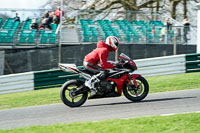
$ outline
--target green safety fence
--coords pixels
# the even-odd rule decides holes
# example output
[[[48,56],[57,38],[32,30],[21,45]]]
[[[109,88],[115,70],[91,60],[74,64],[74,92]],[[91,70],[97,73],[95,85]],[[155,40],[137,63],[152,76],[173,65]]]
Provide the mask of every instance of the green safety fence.
[[[185,56],[186,60],[186,65],[185,63],[186,67],[186,71],[187,73],[190,72],[200,72],[200,53],[195,53],[193,54],[186,54],[186,58]]]
[[[74,79],[84,80],[78,76],[80,75],[74,73],[66,72],[63,71],[58,69],[53,69],[55,70],[49,70],[34,72],[34,88],[35,90],[49,88],[58,87],[62,86],[62,84],[69,80]]]

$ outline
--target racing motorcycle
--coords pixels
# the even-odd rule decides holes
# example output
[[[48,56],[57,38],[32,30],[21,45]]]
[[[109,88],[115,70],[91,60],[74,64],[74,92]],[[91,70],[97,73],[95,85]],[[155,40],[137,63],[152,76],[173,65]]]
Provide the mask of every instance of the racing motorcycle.
[[[99,98],[114,97],[121,96],[123,91],[124,96],[128,99],[134,102],[140,101],[144,99],[147,95],[149,91],[149,86],[147,80],[139,74],[133,74],[134,71],[138,69],[134,61],[129,58],[128,56],[123,53],[122,52],[119,56],[119,61],[115,64],[115,68],[112,70],[107,70],[106,76],[104,79],[100,80],[94,81],[94,86],[97,91],[97,93],[94,98]],[[93,75],[83,67],[79,67],[74,64],[63,64],[61,63],[58,65],[60,69],[66,72],[72,72],[77,74],[81,78],[79,78],[75,80],[69,80],[64,83],[61,88],[60,93],[61,100],[62,100],[64,104],[70,107],[78,107],[85,103],[88,98],[88,94],[91,90],[86,86],[85,85],[85,80],[90,80]]]

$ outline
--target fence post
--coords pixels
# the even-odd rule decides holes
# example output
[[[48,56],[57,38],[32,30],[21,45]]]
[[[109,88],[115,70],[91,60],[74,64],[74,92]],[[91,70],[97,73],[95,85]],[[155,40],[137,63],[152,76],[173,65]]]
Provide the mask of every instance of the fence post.
[[[176,35],[174,35],[174,41],[173,50],[173,54],[176,55],[177,54],[176,51],[177,51],[176,48],[177,48],[176,41]]]

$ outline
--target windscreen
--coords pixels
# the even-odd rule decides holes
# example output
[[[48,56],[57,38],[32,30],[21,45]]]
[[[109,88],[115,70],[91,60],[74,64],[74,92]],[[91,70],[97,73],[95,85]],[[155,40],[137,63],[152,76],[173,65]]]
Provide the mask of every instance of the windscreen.
[[[121,53],[120,56],[129,60],[131,60],[130,57],[129,57],[123,53]]]

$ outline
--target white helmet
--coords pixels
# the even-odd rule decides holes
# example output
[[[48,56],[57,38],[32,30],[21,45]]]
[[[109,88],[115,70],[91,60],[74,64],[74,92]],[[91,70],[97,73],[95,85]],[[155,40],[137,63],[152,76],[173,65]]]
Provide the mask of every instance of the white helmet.
[[[110,36],[106,38],[106,44],[111,47],[116,51],[118,48],[119,41],[117,37],[113,36]]]

